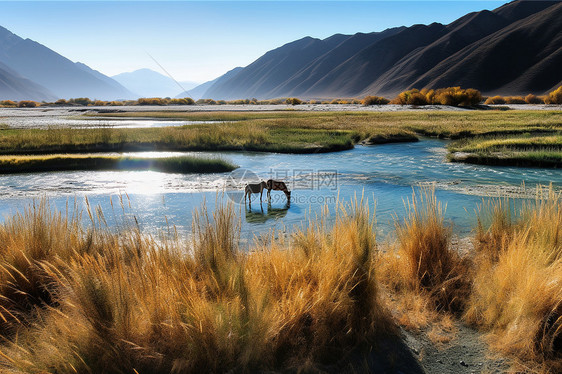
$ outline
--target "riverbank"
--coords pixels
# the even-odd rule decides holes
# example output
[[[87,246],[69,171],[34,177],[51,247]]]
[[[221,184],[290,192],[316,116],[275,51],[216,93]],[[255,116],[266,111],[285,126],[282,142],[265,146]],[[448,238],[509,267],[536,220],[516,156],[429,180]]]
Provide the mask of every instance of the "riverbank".
[[[192,124],[184,126],[153,128],[113,128],[109,126],[101,128],[79,129],[50,126],[28,129],[16,129],[9,126],[0,131],[0,154],[28,154],[143,151],[150,150],[187,151],[248,151],[290,153],[317,153],[347,150],[359,143],[380,143],[416,141],[422,136],[456,139],[496,136],[516,136],[527,133],[557,135],[562,131],[562,111],[456,111],[354,112],[318,112],[292,111],[256,112],[182,112],[150,108],[153,111],[117,112],[96,112],[95,122],[103,118],[114,119],[124,118],[199,121],[220,121],[222,123]],[[89,116],[81,116],[84,121]]]
[[[79,155],[61,154],[51,154],[39,156],[0,156],[0,174],[28,173],[33,172],[69,171],[98,170],[148,170],[175,173],[219,173],[233,171],[237,166],[225,160],[218,159],[183,156],[152,158],[113,156],[106,155],[102,156],[83,154]]]
[[[183,372],[240,370],[245,371],[307,370],[311,371],[464,372],[487,369],[500,372],[512,364],[513,370],[534,366],[546,372],[560,370],[560,286],[561,198],[551,191],[516,212],[499,199],[478,212],[479,224],[472,239],[476,250],[460,250],[462,244],[452,240],[450,228],[443,219],[443,208],[429,189],[411,197],[406,218],[395,220],[396,243],[377,242],[370,202],[360,201],[338,206],[331,226],[318,217],[307,228],[297,229],[289,237],[281,236],[255,241],[248,252],[239,247],[239,219],[230,203],[211,213],[196,210],[190,242],[174,235],[158,238],[143,235],[135,222],[117,232],[106,227],[103,212],[88,207],[86,212],[53,213],[43,201],[0,224],[0,336],[0,367],[13,372],[77,372],[172,371],[180,366]],[[506,358],[489,358],[491,351]],[[90,218],[90,226],[81,221],[82,216]]]
[[[562,167],[562,135],[558,134],[555,135],[535,133],[515,136],[480,137],[475,139],[463,140],[452,143],[449,147],[449,157],[449,161],[489,165],[521,166],[522,167],[552,167],[557,168]]]

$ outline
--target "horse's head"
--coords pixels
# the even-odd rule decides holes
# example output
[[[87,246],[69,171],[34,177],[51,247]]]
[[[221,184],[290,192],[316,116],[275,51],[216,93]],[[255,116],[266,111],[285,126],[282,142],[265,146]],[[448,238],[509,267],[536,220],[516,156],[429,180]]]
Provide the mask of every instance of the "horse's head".
[[[266,184],[266,188],[268,189],[272,189],[273,181],[274,180],[271,179],[267,180]]]
[[[267,188],[267,185],[265,181],[261,181],[260,184],[261,188],[263,189]]]

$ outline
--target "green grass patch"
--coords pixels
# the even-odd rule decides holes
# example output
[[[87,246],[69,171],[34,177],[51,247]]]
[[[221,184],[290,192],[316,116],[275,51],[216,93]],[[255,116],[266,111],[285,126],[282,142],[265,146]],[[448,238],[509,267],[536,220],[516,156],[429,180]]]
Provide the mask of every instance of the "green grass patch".
[[[238,167],[223,159],[205,158],[186,156],[154,158],[86,155],[67,155],[23,156],[0,156],[0,173],[20,173],[77,170],[150,170],[175,173],[210,173],[229,172]]]
[[[7,129],[0,131],[0,154],[27,154],[142,151],[150,150],[199,151],[251,151],[297,153],[326,152],[346,150],[358,143],[373,144],[393,142],[416,141],[419,135],[455,139],[467,139],[488,136],[518,136],[526,134],[558,135],[562,133],[562,113],[558,111],[471,111],[449,112],[440,111],[378,112],[307,112],[295,110],[291,111],[259,112],[231,112],[201,113],[160,111],[146,112],[96,113],[96,117],[124,117],[197,120],[217,120],[225,123],[187,125],[180,127],[129,129],[102,128],[90,129],[76,129],[60,128],[19,130]]]
[[[562,167],[562,135],[546,135],[540,136],[528,134],[521,136],[485,137],[460,140],[452,143],[449,147],[449,160],[455,161],[479,164],[496,165],[530,166],[545,167]]]

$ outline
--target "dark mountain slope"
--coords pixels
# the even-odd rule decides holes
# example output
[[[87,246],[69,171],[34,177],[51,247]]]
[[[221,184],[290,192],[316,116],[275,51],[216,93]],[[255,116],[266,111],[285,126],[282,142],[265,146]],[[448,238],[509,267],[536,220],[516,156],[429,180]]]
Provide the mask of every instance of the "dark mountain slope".
[[[562,55],[560,50],[562,43],[562,3],[557,2],[540,12],[515,22],[504,28],[468,46],[444,60],[417,80],[414,85],[418,87],[440,87],[454,85],[468,86],[478,88],[485,93],[522,94],[531,92],[541,93],[549,89],[556,82],[562,80]]]
[[[389,37],[383,39],[364,49],[346,61],[321,79],[303,94],[307,96],[353,96],[362,91],[371,83],[405,56],[420,47],[425,46],[446,33],[446,28],[443,24],[434,23],[430,25],[415,25]]]
[[[224,99],[245,98],[258,97],[256,98],[271,97],[278,86],[283,84],[296,73],[312,61],[335,47],[351,36],[337,34],[329,38],[322,40],[307,37],[284,45],[267,53],[241,71],[233,78],[219,85],[214,86],[206,92],[206,96]]]
[[[506,26],[509,22],[503,18],[489,11],[483,11],[476,13],[472,13],[450,24],[446,28],[449,32],[428,45],[418,49],[402,59],[376,79],[369,86],[365,91],[392,96],[397,94],[405,88],[411,86],[422,75],[446,58],[478,40]]]
[[[562,80],[560,55],[562,26],[559,2],[518,0],[504,5],[492,11],[485,10],[468,14],[445,26],[438,23],[391,29],[382,32],[349,36],[337,34],[323,41],[307,37],[268,52],[227,81],[215,82],[205,96],[220,99],[248,98],[255,97],[262,99],[292,96],[305,98],[324,97],[355,97],[370,94],[393,96],[399,92],[411,88],[435,88],[453,86],[474,87],[486,93],[519,94],[533,93],[541,94]]]
[[[308,90],[320,79],[321,79],[331,71],[364,48],[373,44],[385,38],[393,35],[405,29],[405,27],[391,28],[381,32],[375,32],[366,34],[362,33],[358,33],[352,36],[331,50],[311,62],[284,83],[272,91],[272,96],[291,96],[299,94]]]
[[[86,97],[102,99],[129,98],[135,96],[112,79],[79,63],[76,64],[46,47],[29,39],[23,39],[0,26],[0,61],[21,75],[47,88],[57,96],[62,98],[79,97]]]

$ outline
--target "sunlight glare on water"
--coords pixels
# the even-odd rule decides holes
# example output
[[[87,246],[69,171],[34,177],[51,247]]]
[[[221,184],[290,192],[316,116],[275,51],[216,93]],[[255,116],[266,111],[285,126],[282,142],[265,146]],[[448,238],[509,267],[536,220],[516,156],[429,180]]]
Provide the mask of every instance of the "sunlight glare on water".
[[[238,206],[242,220],[242,232],[249,236],[266,232],[271,229],[283,230],[302,223],[308,211],[313,216],[320,213],[324,204],[333,207],[337,198],[347,203],[356,196],[365,196],[372,203],[375,199],[378,228],[389,232],[393,227],[392,216],[401,217],[404,213],[404,201],[411,197],[413,189],[420,185],[435,185],[437,198],[447,205],[446,218],[457,232],[468,233],[475,226],[474,212],[483,197],[510,195],[520,197],[522,182],[531,190],[538,184],[548,185],[551,181],[556,189],[562,186],[562,171],[556,169],[497,167],[446,162],[446,141],[431,139],[418,142],[357,147],[345,152],[306,155],[239,152],[214,153],[210,152],[154,152],[128,153],[124,156],[165,157],[184,155],[204,157],[219,157],[232,162],[257,174],[260,179],[266,180],[272,177],[286,181],[292,191],[290,208],[286,206],[284,193],[273,191],[271,205],[259,202],[259,194],[254,196],[252,207],[242,205]],[[191,228],[192,211],[204,203],[210,211],[226,199],[219,197],[226,191],[243,191],[243,187],[230,185],[229,173],[203,174],[183,174],[148,171],[74,171],[66,172],[5,175],[0,178],[0,216],[9,215],[38,198],[47,197],[54,206],[62,210],[68,200],[83,200],[86,195],[92,204],[101,206],[104,211],[110,208],[109,198],[126,194],[131,204],[131,213],[137,218],[144,229],[155,232],[168,223],[187,233]],[[331,174],[331,184],[326,182]]]

